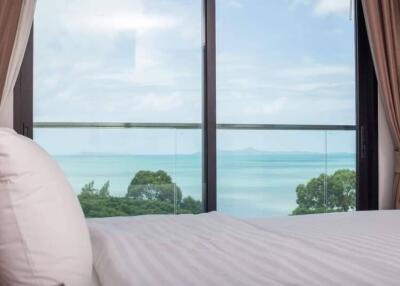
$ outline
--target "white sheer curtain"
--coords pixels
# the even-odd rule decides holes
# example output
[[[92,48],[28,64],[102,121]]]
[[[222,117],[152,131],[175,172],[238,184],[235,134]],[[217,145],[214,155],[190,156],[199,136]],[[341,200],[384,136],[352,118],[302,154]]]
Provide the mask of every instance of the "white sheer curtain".
[[[4,78],[3,89],[0,93],[0,122],[12,122],[12,101],[13,89],[18,76],[21,65],[24,55],[32,24],[36,0],[22,0],[21,10],[19,15],[18,24],[11,54],[8,64],[7,72]],[[4,123],[1,125],[9,125],[11,124]],[[2,11],[6,13],[8,11]]]

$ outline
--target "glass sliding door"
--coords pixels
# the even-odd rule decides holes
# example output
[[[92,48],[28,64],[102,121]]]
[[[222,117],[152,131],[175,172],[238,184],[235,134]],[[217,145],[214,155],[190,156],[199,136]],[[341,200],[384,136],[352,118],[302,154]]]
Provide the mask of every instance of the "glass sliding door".
[[[101,0],[74,1],[68,0],[42,0],[37,3],[34,34],[34,140],[52,154],[65,172],[80,200],[86,216],[93,217],[155,213],[198,213],[202,211],[202,148],[201,125],[202,81],[202,1],[170,0],[119,0],[115,1]]]
[[[348,0],[332,1],[331,5],[324,1],[275,1],[271,0],[235,1],[216,0],[217,116],[217,158],[218,210],[244,217],[283,215],[354,210],[356,206],[356,111],[354,25],[352,8]]]

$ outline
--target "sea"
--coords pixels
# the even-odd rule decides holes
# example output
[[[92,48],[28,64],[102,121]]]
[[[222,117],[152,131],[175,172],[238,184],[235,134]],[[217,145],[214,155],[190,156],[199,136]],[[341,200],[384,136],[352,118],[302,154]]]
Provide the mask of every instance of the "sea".
[[[339,169],[347,169],[356,170],[356,159],[355,154],[341,153],[326,154],[316,153],[272,153],[219,152],[217,159],[217,209],[221,212],[244,218],[257,217],[284,216],[289,215],[296,206],[296,187],[300,184],[304,184],[314,177],[324,174],[331,174]],[[124,196],[133,177],[139,170],[148,170],[152,171],[163,170],[169,174],[182,191],[183,196],[190,196],[198,200],[202,200],[202,162],[201,155],[197,153],[186,155],[137,155],[87,154],[54,156],[65,173],[77,195],[85,184],[94,181],[97,188],[110,181],[110,193],[114,196]]]

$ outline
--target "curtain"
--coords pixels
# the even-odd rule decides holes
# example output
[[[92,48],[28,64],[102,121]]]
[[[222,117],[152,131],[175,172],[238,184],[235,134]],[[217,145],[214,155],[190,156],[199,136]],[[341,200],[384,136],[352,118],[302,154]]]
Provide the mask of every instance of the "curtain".
[[[32,24],[36,0],[1,0],[0,3],[0,112],[1,114],[5,102],[10,100],[12,96],[14,86],[18,76],[20,68],[24,55]]]
[[[396,208],[400,208],[400,0],[362,0],[363,9],[367,26],[369,41],[371,46],[378,83],[380,96],[382,100],[389,127],[391,131],[395,150],[394,190],[395,198],[394,204]]]

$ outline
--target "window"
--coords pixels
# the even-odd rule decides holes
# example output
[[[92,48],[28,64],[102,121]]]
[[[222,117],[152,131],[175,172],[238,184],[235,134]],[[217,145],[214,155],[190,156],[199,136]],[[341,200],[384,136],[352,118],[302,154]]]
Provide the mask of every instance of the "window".
[[[242,217],[253,217],[341,211],[377,208],[377,138],[376,81],[360,1],[341,0],[329,5],[326,1],[202,0],[137,0],[97,1],[43,0],[38,2],[34,29],[14,92],[14,127],[21,133],[30,136],[33,127],[33,139],[54,156],[65,172],[80,200],[86,216],[95,217],[160,213],[194,213],[216,210]]]
[[[34,139],[55,157],[65,172],[80,200],[85,213],[88,217],[156,213],[197,213],[202,211],[201,134],[201,89],[202,85],[201,20],[201,1],[172,0],[164,1],[154,0],[150,1],[136,0],[98,1],[44,0],[38,2],[35,19],[34,38]]]
[[[356,208],[356,104],[354,41],[354,25],[350,1],[345,0],[328,7],[324,1],[277,1],[254,0],[250,1],[216,1],[217,49],[217,123],[224,125],[218,129],[218,209],[243,216],[280,215],[351,210]],[[304,191],[308,197],[307,202],[303,202]],[[335,186],[342,183],[341,189]]]

